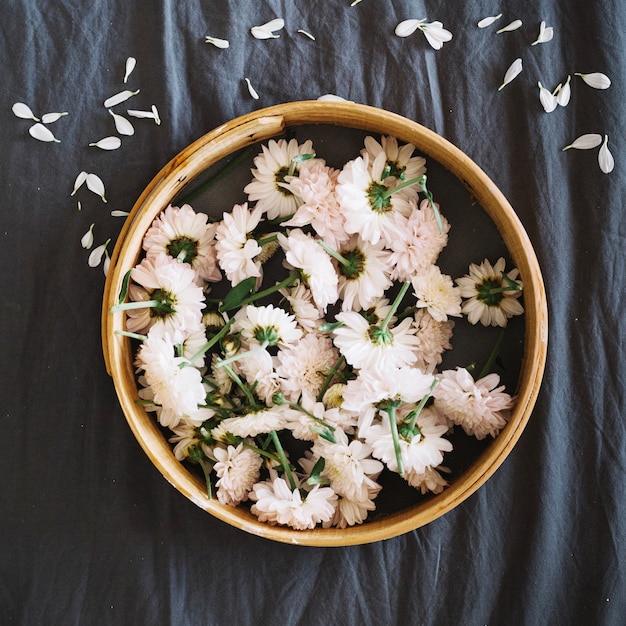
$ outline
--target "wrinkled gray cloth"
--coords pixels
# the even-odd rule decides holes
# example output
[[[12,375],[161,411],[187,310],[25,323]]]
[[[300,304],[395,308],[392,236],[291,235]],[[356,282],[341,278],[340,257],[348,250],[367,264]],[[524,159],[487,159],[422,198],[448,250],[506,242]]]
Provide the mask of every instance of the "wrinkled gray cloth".
[[[0,469],[0,623],[9,624],[622,624],[626,614],[624,489],[626,454],[624,380],[626,365],[623,306],[626,259],[624,114],[626,5],[622,2],[484,1],[471,2],[364,0],[351,8],[349,0],[220,0],[156,1],[0,0],[0,51],[2,82],[0,125],[1,408]],[[232,118],[277,103],[315,98],[327,93],[398,112],[445,136],[479,164],[507,196],[530,236],[542,268],[548,294],[550,334],[548,362],[537,405],[520,441],[492,478],[462,505],[425,527],[382,543],[344,548],[300,548],[259,539],[210,517],[174,490],[158,473],[132,437],[104,368],[99,337],[103,268],[90,268],[79,240],[93,222],[95,245],[116,239],[124,218],[110,216],[111,209],[127,211],[158,170],[193,140]],[[102,101],[125,88],[141,91],[120,108],[158,109],[163,124],[133,119],[136,131],[117,151],[105,152],[87,145],[115,131]],[[455,36],[438,51],[433,50],[419,31],[404,40],[394,35],[395,25],[409,17],[441,21]],[[27,134],[32,122],[14,117],[10,106],[21,100],[36,113],[69,112],[49,127],[61,143],[40,143]],[[608,175],[599,171],[597,149],[560,151],[584,133],[607,134],[616,169]],[[546,114],[539,103],[538,81],[551,90],[571,76],[569,105]],[[82,170],[100,175],[106,187],[106,204],[85,189],[70,197],[76,175]],[[248,29],[279,16],[286,21],[278,39],[255,40]],[[604,92],[587,86],[575,73],[604,72],[614,81]],[[524,71],[498,92],[508,66],[519,56]],[[553,41],[533,46],[542,20],[555,29]],[[477,29],[479,19],[502,11],[503,17],[490,28]],[[206,34],[230,40],[225,51],[204,43]],[[135,56],[138,65],[124,86],[124,61]],[[496,35],[497,29],[519,18],[523,27]],[[243,79],[248,76],[260,99],[252,100]]]

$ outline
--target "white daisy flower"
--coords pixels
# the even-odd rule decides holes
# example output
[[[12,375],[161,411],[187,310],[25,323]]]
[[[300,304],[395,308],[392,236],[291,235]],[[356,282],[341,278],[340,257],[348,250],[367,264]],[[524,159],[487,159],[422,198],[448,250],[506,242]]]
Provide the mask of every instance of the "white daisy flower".
[[[330,338],[313,333],[309,333],[298,342],[280,349],[276,355],[277,359],[276,373],[281,378],[281,388],[288,399],[295,402],[304,390],[316,398],[329,372],[337,362],[339,355]]]
[[[290,168],[293,160],[301,155],[314,154],[312,141],[308,140],[300,145],[295,138],[288,141],[281,139],[277,141],[271,139],[267,145],[262,145],[262,153],[254,158],[253,180],[243,189],[251,201],[257,201],[256,207],[260,210],[267,213],[269,219],[287,216],[294,214],[302,200],[291,191],[286,184],[286,177],[290,175]],[[315,164],[316,159],[309,159],[294,163],[293,174],[297,176],[301,169],[309,168]]]
[[[425,199],[420,203],[419,208],[411,201],[412,210],[407,219],[400,214],[395,217],[401,227],[401,236],[387,243],[392,252],[389,261],[392,268],[392,280],[409,281],[420,270],[436,262],[440,252],[447,244],[447,234],[450,228],[448,221],[440,214],[442,229],[440,230],[435,214],[429,201]]]
[[[176,458],[180,461],[182,461],[188,457],[190,449],[200,445],[202,441],[197,428],[188,423],[182,423],[176,426],[172,426],[171,429],[174,434],[173,436],[169,438],[169,442],[175,444],[173,452]]]
[[[236,447],[230,445],[226,448],[216,447],[212,448],[212,456],[216,462],[213,467],[218,479],[216,483],[218,500],[224,504],[235,506],[248,499],[248,495],[254,484],[259,480],[262,457],[254,451],[244,446],[243,442]]]
[[[285,345],[298,341],[302,336],[302,330],[298,328],[294,316],[288,313],[283,309],[270,304],[265,306],[246,305],[239,310],[235,316],[235,321],[232,327],[233,332],[240,332],[242,337],[253,344],[264,344],[268,346]]]
[[[426,467],[424,471],[419,473],[412,469],[404,473],[403,478],[413,487],[420,490],[423,495],[429,493],[440,494],[449,483],[443,477],[440,472],[432,467]]]
[[[299,282],[295,287],[291,288],[281,289],[280,294],[286,299],[288,304],[287,308],[294,316],[299,326],[307,333],[314,332],[322,322],[321,310],[314,304],[311,292],[305,285]]]
[[[476,381],[464,367],[455,370],[447,370],[441,373],[438,383],[433,390],[434,406],[442,415],[453,423],[461,426],[468,435],[472,435],[479,439],[483,439],[488,435],[495,437],[506,424],[510,415],[510,410],[514,403],[510,395],[504,392],[504,386],[498,386],[500,379],[494,372]]]
[[[274,430],[278,431],[284,428],[285,422],[284,409],[281,407],[273,407],[251,412],[243,416],[224,419],[217,428],[211,431],[211,435],[220,440],[219,432],[228,432],[235,436],[243,438],[248,437],[254,437],[260,434],[264,434],[269,433]]]
[[[442,355],[444,351],[452,348],[450,341],[453,334],[454,323],[452,320],[442,321],[437,321],[429,314],[427,310],[422,308],[417,311],[414,316],[414,323],[415,335],[419,341],[419,343],[416,348],[419,358],[418,363],[424,370],[428,370],[432,369],[442,361]]]
[[[255,501],[250,510],[260,521],[272,524],[286,525],[298,530],[313,529],[318,523],[328,522],[333,518],[337,500],[337,496],[331,488],[315,485],[303,498],[300,489],[296,488],[292,490],[284,479],[277,476],[268,480],[254,485],[253,490],[250,494],[250,500]]]
[[[406,318],[397,326],[388,328],[381,333],[379,326],[373,326],[359,313],[347,311],[336,314],[336,320],[344,325],[333,330],[335,344],[346,358],[347,362],[357,368],[380,369],[381,371],[413,364],[417,358],[416,349],[418,341],[411,326],[411,318]]]
[[[129,287],[130,300],[137,302],[153,301],[159,304],[155,306],[127,309],[126,329],[135,333],[144,333],[155,325],[162,325],[164,331],[171,335],[175,343],[179,343],[181,332],[184,336],[189,332],[196,330],[201,327],[202,311],[205,299],[202,289],[196,285],[196,272],[189,266],[178,262],[165,254],[161,254],[153,258],[146,258],[130,272],[132,281]]]
[[[266,405],[271,406],[273,403],[272,399],[275,393],[279,391],[281,382],[279,376],[274,369],[274,360],[270,353],[265,350],[251,350],[245,357],[237,361],[241,373],[250,386],[254,385],[255,393]]]
[[[260,222],[263,210],[257,206],[253,210],[249,210],[246,202],[242,205],[235,205],[231,213],[224,213],[223,219],[217,226],[215,236],[217,242],[215,247],[219,264],[223,271],[234,286],[248,277],[262,277],[261,262],[258,258],[262,251],[262,247],[258,243],[251,235]]]
[[[310,167],[302,169],[298,177],[289,177],[286,188],[302,200],[293,217],[288,221],[283,223],[284,226],[299,227],[310,225],[327,244],[335,248],[347,239],[348,235],[345,231],[345,218],[336,198],[335,191],[339,171],[329,167],[320,161]]]
[[[344,528],[363,523],[367,518],[369,512],[375,510],[376,506],[374,500],[380,491],[382,487],[373,481],[372,482],[374,486],[368,489],[366,494],[357,499],[351,499],[344,497],[339,497],[337,502],[335,514],[332,521],[328,526]],[[328,525],[324,524],[324,528]]]
[[[361,152],[362,156],[369,155],[369,161],[373,163],[381,152],[385,154],[385,167],[383,171],[384,178],[391,177],[396,179],[396,183],[402,180],[409,180],[426,174],[425,158],[420,156],[413,156],[414,151],[416,150],[415,146],[409,143],[399,146],[396,138],[389,136],[381,136],[380,143],[371,136],[367,136],[364,141],[365,147]]]
[[[451,451],[453,447],[450,441],[442,437],[448,430],[448,426],[441,423],[436,415],[432,413],[428,414],[424,413],[417,418],[416,425],[418,429],[417,434],[407,435],[400,433],[399,442],[404,473],[411,472],[419,474],[424,473],[428,467],[441,465],[443,459],[443,453]],[[385,419],[378,424],[372,426],[365,434],[365,441],[371,446],[373,456],[382,460],[391,471],[398,472],[398,466],[389,419]]]
[[[390,241],[400,236],[401,232],[393,216],[396,211],[408,218],[411,209],[408,199],[410,193],[406,188],[391,194],[391,190],[395,185],[389,188],[382,179],[386,163],[386,154],[382,151],[370,165],[369,155],[359,157],[347,163],[338,176],[337,196],[345,217],[345,230],[351,234],[358,234],[365,240],[375,244],[382,238],[386,241]]]
[[[479,265],[469,264],[469,274],[455,280],[460,289],[460,294],[465,300],[462,307],[462,312],[468,316],[468,321],[472,324],[476,324],[480,321],[483,326],[496,326],[505,327],[512,316],[519,315],[525,311],[518,299],[522,292],[522,283],[515,280],[520,272],[515,268],[505,274],[505,259],[500,257],[494,266],[486,259]],[[511,289],[515,285],[519,286]]]
[[[339,285],[339,296],[342,300],[342,311],[369,309],[377,301],[392,284],[390,274],[392,270],[389,251],[384,249],[382,240],[373,245],[357,235],[353,235],[350,240],[341,246],[337,253],[344,260],[336,263]]]
[[[206,396],[206,391],[203,386],[201,373],[183,357],[176,356],[174,345],[168,336],[158,333],[148,333],[147,339],[143,341],[138,350],[136,362],[138,367],[144,371],[145,380],[153,393],[154,402],[166,409],[189,415],[195,413],[199,405],[204,403]]]
[[[379,410],[386,402],[415,404],[430,393],[431,386],[434,380],[433,376],[413,367],[402,367],[394,369],[361,369],[356,378],[347,382],[343,390],[343,401],[342,408],[355,413],[359,415],[358,428],[361,435],[366,434]]]
[[[314,238],[298,229],[289,232],[287,237],[279,233],[278,240],[285,253],[286,262],[290,267],[299,269],[306,284],[309,288],[316,305],[325,312],[329,304],[334,304],[338,298],[338,278],[330,258]]]
[[[452,280],[449,276],[443,274],[437,265],[430,265],[413,277],[411,281],[417,301],[417,308],[425,308],[436,321],[446,321],[449,316],[461,316],[461,298],[459,288],[454,287]]]
[[[168,206],[154,221],[146,233],[143,240],[143,247],[148,257],[154,257],[161,253],[167,254],[180,262],[189,263],[197,273],[199,281],[218,282],[222,276],[217,264],[214,240],[216,225],[208,223],[208,216],[202,213],[197,213],[187,204],[180,207]]]

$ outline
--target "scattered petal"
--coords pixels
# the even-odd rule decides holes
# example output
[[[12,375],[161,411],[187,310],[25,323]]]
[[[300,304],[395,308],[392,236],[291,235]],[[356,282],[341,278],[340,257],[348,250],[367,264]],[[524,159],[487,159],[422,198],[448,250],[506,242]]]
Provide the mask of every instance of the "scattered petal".
[[[78,211],[82,211],[82,204],[79,200],[77,203],[77,209]]]
[[[88,176],[87,172],[83,171],[81,171],[76,178],[75,181],[74,185],[73,190],[69,196],[73,196],[86,180]]]
[[[81,239],[81,246],[86,249],[90,249],[92,247],[94,240],[93,233],[93,229],[96,224],[92,223],[88,231],[85,233]]]
[[[396,27],[394,32],[396,36],[403,37],[407,37],[414,33],[425,21],[425,19],[408,19],[399,23]]]
[[[134,69],[136,65],[136,59],[133,57],[128,57],[126,61],[125,68],[125,74],[123,79],[123,83],[126,84],[128,79],[128,78]]]
[[[69,114],[66,112],[54,112],[50,113],[43,114],[41,121],[45,124],[47,124],[55,122],[62,117]]]
[[[96,174],[88,173],[86,178],[86,182],[88,189],[97,195],[99,195],[103,201],[103,202],[107,203],[105,196],[105,189],[103,181]]]
[[[141,91],[139,90],[133,91],[125,90],[114,95],[104,101],[104,107],[108,109],[118,104],[127,100],[131,97],[138,94]]]
[[[37,123],[29,128],[29,134],[34,138],[40,141],[47,142],[55,142],[59,143],[61,140],[56,139],[52,132],[46,127],[42,123]]]
[[[600,168],[603,172],[607,174],[614,170],[614,159],[611,153],[608,148],[608,135],[604,135],[604,141],[599,151],[598,156],[598,161]]]
[[[205,43],[214,45],[216,47],[221,49],[225,49],[229,48],[229,41],[227,40],[210,36],[205,36]]]
[[[125,217],[129,215],[129,212],[120,210],[115,210],[111,211],[111,216],[116,217]]]
[[[546,22],[543,20],[540,24],[540,28],[539,32],[538,37],[531,45],[535,45],[548,42],[552,40],[554,34],[553,27],[546,27]]]
[[[520,74],[523,68],[521,58],[517,58],[510,66],[506,72],[504,78],[503,82],[498,89],[500,91],[509,83]]]
[[[279,38],[279,35],[275,34],[275,32],[284,28],[284,20],[280,18],[276,18],[260,26],[255,26],[251,28],[251,34],[258,39],[262,39]]]
[[[611,80],[605,74],[596,72],[588,74],[577,73],[574,75],[581,77],[586,84],[596,89],[605,89],[609,88],[611,84]]]
[[[422,24],[419,27],[423,32],[429,44],[436,50],[441,49],[444,43],[451,40],[453,36],[451,32],[443,28],[442,22],[438,21],[433,21],[435,22]]]
[[[565,107],[569,103],[571,95],[571,90],[570,85],[571,77],[572,76],[568,75],[566,83],[562,86],[560,86],[556,92],[556,99],[559,106]]]
[[[314,41],[315,41],[315,37],[307,31],[300,29],[299,28],[297,32],[302,34]]]
[[[28,105],[21,102],[16,102],[12,107],[13,112],[18,118],[25,119],[29,119],[33,120],[37,122],[40,121],[33,113]]]
[[[546,88],[542,86],[541,82],[538,82],[538,86],[540,91],[539,97],[542,105],[545,111],[549,113],[555,110],[558,104],[557,97]]]
[[[113,150],[118,149],[121,145],[121,139],[116,136],[109,136],[95,142],[88,144],[91,147],[97,147],[103,150]]]
[[[563,148],[562,151],[565,151],[571,148],[576,149],[592,149],[598,146],[602,143],[602,135],[593,133],[591,134],[584,134],[580,136],[576,139],[570,144]]]
[[[113,116],[114,121],[117,132],[122,135],[131,136],[135,133],[134,128],[130,121],[124,117],[120,115],[115,113],[109,109],[109,113]]]
[[[139,110],[127,110],[127,114],[132,117],[139,118],[148,119],[152,119],[158,124],[160,124],[160,120],[158,117],[158,112],[156,112],[156,107],[153,107],[153,110],[149,111]]]
[[[353,1],[350,5],[351,7],[355,6],[361,2],[363,0],[353,0]]]
[[[159,125],[161,124],[161,120],[156,106],[154,105],[152,105],[151,110],[153,114],[154,118],[156,124]]]
[[[105,243],[100,245],[93,249],[89,256],[88,261],[88,265],[91,267],[97,267],[100,263],[106,251],[106,249],[110,241],[110,238]]]
[[[348,100],[334,94],[325,94],[323,95],[318,97],[317,100],[321,101],[342,102],[353,102]]]
[[[108,274],[111,260],[107,250],[105,248],[105,259],[103,265],[103,271],[105,278]]]
[[[513,31],[519,29],[522,25],[523,24],[522,20],[519,20],[519,19],[512,22],[506,26],[496,31],[496,34],[500,34],[500,33]]]
[[[255,89],[252,86],[250,80],[246,77],[244,79],[247,85],[248,90],[250,94],[253,99],[259,99],[259,96]]]
[[[484,18],[478,22],[477,27],[480,28],[485,28],[489,26],[502,17],[502,13],[501,13],[497,15]]]

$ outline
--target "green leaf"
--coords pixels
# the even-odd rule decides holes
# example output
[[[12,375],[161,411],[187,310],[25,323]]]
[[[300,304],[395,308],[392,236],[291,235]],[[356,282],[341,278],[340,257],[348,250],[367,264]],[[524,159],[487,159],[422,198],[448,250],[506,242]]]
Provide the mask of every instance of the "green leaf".
[[[123,279],[118,301],[118,304],[122,304],[126,299],[127,296],[132,269],[126,272]]]
[[[310,476],[307,480],[307,484],[313,485],[318,484],[323,484],[329,481],[325,478],[321,477],[321,473],[324,469],[325,465],[325,457],[320,457],[312,469]]]
[[[232,289],[229,292],[224,299],[219,309],[222,312],[228,311],[241,306],[244,299],[249,296],[255,287],[256,279],[255,277],[248,277],[239,283]]]

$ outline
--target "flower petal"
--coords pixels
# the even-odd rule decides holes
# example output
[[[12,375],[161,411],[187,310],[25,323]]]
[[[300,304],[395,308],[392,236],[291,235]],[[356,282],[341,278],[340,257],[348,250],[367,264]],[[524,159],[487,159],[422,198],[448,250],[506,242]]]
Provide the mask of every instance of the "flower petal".
[[[86,171],[81,171],[76,177],[74,185],[73,190],[69,196],[73,196],[86,180],[88,175]]]
[[[540,24],[540,28],[539,33],[537,38],[531,45],[535,45],[548,42],[552,40],[554,32],[552,27],[546,27],[546,22],[543,20]]]
[[[36,122],[41,121],[33,113],[28,105],[21,102],[17,102],[13,104],[12,109],[13,113],[19,118],[24,119],[30,119],[36,121]]]
[[[500,34],[500,33],[513,31],[519,29],[523,24],[522,20],[517,19],[519,20],[515,20],[506,26],[496,31],[496,34]]]
[[[97,147],[104,150],[113,150],[118,149],[121,145],[121,139],[116,136],[109,136],[95,142],[88,144],[91,147]]]
[[[109,109],[109,112],[112,116],[114,120],[115,126],[118,133],[122,135],[130,136],[134,135],[134,128],[130,121],[124,117],[120,115],[115,113]]]
[[[55,122],[62,117],[69,114],[66,112],[50,112],[52,113],[47,113],[43,115],[41,121],[45,124],[47,124]]]
[[[425,20],[423,19],[420,20],[416,19],[409,19],[401,22],[397,25],[394,32],[396,36],[403,37],[407,37],[414,33]]]
[[[86,178],[86,182],[88,189],[97,195],[99,195],[106,204],[105,193],[105,189],[104,184],[100,177],[93,173],[89,173]]]
[[[94,240],[93,233],[93,229],[96,224],[92,223],[88,231],[85,233],[81,239],[81,246],[86,249],[90,249],[92,247]]]
[[[111,239],[108,239],[105,243],[100,245],[93,249],[88,258],[88,265],[91,267],[97,267],[100,263],[108,245]]]
[[[598,146],[602,143],[602,136],[599,134],[592,133],[594,134],[584,134],[580,136],[571,143],[563,148],[562,151],[565,151],[571,148],[576,149],[590,149],[594,148]]]
[[[433,48],[437,50],[441,49],[444,43],[451,40],[453,36],[451,32],[443,28],[442,22],[437,21],[420,25],[419,27],[423,32],[428,42]]]
[[[614,159],[611,153],[608,148],[608,135],[604,135],[604,141],[599,151],[598,156],[598,162],[601,170],[605,173],[610,173],[614,168]]]
[[[501,13],[497,15],[484,18],[478,22],[477,27],[480,28],[485,28],[489,26],[502,17],[502,13]]]
[[[266,23],[259,26],[259,28],[270,31],[275,31],[283,29],[285,24],[284,20],[281,18],[276,18]]]
[[[40,141],[47,142],[55,142],[59,143],[61,140],[56,139],[52,132],[46,127],[42,123],[37,123],[29,128],[29,134],[34,138]]]
[[[318,97],[317,100],[321,101],[340,102],[352,102],[350,101],[334,94],[325,94],[323,95]]]
[[[554,95],[539,82],[538,85],[540,92],[539,96],[541,104],[546,112],[551,112],[555,110],[557,106],[557,97]]]
[[[123,79],[123,83],[126,84],[128,79],[128,78],[134,69],[136,65],[136,59],[133,57],[128,57],[126,61],[125,68],[125,74]]]
[[[154,118],[156,124],[159,125],[161,124],[161,120],[156,106],[152,104],[151,108]]]
[[[522,62],[522,58],[517,58],[509,67],[505,74],[503,82],[498,89],[500,91],[509,83],[520,74],[523,68]]]
[[[229,41],[227,40],[210,36],[205,36],[205,43],[214,45],[216,47],[221,49],[225,49],[229,48]]]
[[[125,90],[114,95],[108,98],[104,102],[104,107],[108,109],[118,104],[127,100],[131,97],[138,94],[140,91],[139,89],[134,91]]]
[[[129,213],[128,211],[117,210],[114,210],[112,211],[111,212],[111,216],[116,217],[126,217],[130,214]]]
[[[586,84],[596,89],[606,89],[610,87],[611,81],[608,76],[602,73],[597,72],[588,74],[577,73],[574,75],[581,77]]]
[[[558,90],[556,94],[556,99],[559,106],[565,107],[569,103],[571,95],[571,91],[570,84],[571,76],[568,76],[566,83]]]
[[[247,85],[248,90],[250,94],[253,99],[259,99],[259,96],[255,89],[252,86],[250,80],[246,77],[244,79]]]
[[[298,31],[297,32],[304,35],[310,39],[314,41],[315,41],[315,37],[313,35],[306,31],[302,29],[298,29]]]

